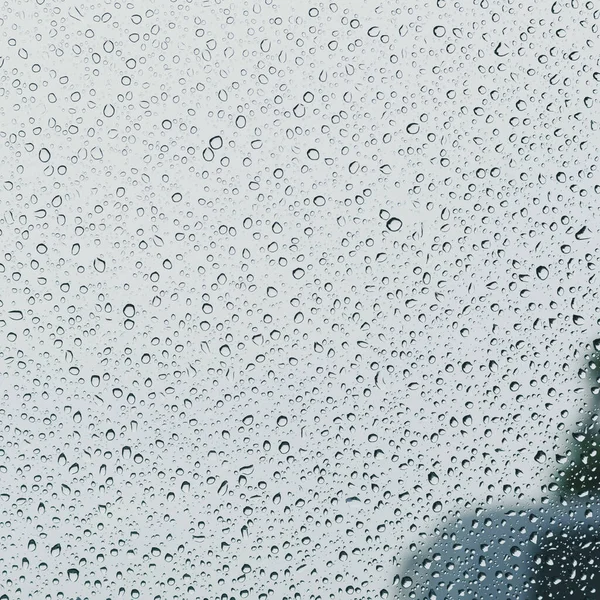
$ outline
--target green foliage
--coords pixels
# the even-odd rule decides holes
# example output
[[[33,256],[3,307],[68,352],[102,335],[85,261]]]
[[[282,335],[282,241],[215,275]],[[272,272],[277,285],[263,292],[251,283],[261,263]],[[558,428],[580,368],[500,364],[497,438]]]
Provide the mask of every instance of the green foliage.
[[[598,378],[600,354],[600,339],[595,339],[592,344],[592,354],[587,356],[588,362],[580,372],[580,376],[588,381],[591,399],[590,406],[591,410],[582,429],[574,433],[570,456],[570,463],[559,476],[558,481],[560,494],[564,497],[600,496],[600,421],[597,413],[600,408],[599,391],[600,378]]]
[[[585,436],[580,441],[576,441],[572,451],[573,458],[571,464],[565,469],[565,473],[560,480],[560,490],[563,496],[580,496],[586,493],[595,495],[600,489],[600,434],[596,425],[588,427],[585,434],[578,434]]]

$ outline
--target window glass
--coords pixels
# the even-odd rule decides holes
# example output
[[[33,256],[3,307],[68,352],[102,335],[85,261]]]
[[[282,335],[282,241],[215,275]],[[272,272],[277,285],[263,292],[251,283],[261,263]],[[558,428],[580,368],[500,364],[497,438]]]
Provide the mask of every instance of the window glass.
[[[598,598],[598,353],[600,349],[596,218],[598,197],[598,6],[592,1],[275,2],[169,1],[83,3],[33,0],[5,3],[0,13],[0,598],[267,600],[517,598]]]

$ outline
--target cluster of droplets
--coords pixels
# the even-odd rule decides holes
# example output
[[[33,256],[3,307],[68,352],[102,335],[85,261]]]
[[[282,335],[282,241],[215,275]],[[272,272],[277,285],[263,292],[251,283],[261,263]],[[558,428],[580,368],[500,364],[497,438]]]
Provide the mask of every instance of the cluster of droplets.
[[[269,2],[227,7],[215,1],[197,16],[189,3],[76,7],[36,0],[0,16],[2,186],[0,280],[1,431],[0,436],[0,576],[8,597],[243,598],[382,598],[416,590],[413,576],[388,577],[394,557],[438,522],[483,504],[527,502],[541,491],[535,477],[551,470],[572,410],[563,409],[580,343],[598,323],[593,219],[599,189],[594,114],[596,13],[590,3],[454,7],[442,0],[430,6],[365,6],[355,10],[329,3],[303,11]]]

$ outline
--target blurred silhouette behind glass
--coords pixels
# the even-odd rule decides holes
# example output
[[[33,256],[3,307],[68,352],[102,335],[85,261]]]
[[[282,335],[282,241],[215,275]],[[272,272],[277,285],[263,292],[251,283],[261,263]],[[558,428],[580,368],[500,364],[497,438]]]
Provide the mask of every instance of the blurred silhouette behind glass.
[[[559,531],[554,538],[546,538],[535,558],[535,598],[570,598],[575,600],[593,598],[600,598],[600,535],[597,526],[587,525],[573,520],[564,531]],[[586,365],[579,372],[580,376],[589,382],[592,399],[586,420],[581,428],[572,433],[571,461],[567,468],[558,473],[558,486],[550,484],[550,490],[558,488],[561,505],[585,498],[591,509],[592,505],[597,499],[600,486],[600,457],[598,453],[599,436],[598,419],[598,399],[600,371],[597,366],[600,355],[600,339],[595,339],[592,344],[593,350]]]
[[[533,571],[535,581],[534,588],[534,598],[553,599],[572,599],[581,600],[600,597],[600,578],[599,574],[600,554],[600,538],[597,533],[581,530],[577,523],[573,522],[571,527],[564,531],[558,531],[555,538],[547,538],[542,542],[540,550],[534,558],[534,562],[539,563],[534,566]]]
[[[587,348],[586,361],[578,374],[591,385],[576,391],[584,394],[591,387],[592,397],[584,418],[577,421],[566,456],[556,456],[559,467],[547,489],[555,495],[529,510],[481,509],[464,516],[452,525],[440,526],[436,531],[436,537],[424,547],[411,546],[412,554],[410,563],[395,580],[396,588],[400,587],[400,597],[418,600],[457,600],[465,598],[475,600],[544,600],[548,599],[581,600],[600,599],[600,504],[597,499],[600,486],[600,470],[598,408],[600,369],[600,338]]]
[[[587,419],[582,429],[572,433],[573,442],[571,464],[559,476],[559,491],[565,497],[581,497],[596,498],[600,487],[600,457],[598,453],[599,438],[598,419],[598,407],[600,370],[598,366],[600,357],[600,338],[593,341],[594,350],[586,364],[579,372],[580,376],[590,382],[590,389],[592,396],[592,401]]]

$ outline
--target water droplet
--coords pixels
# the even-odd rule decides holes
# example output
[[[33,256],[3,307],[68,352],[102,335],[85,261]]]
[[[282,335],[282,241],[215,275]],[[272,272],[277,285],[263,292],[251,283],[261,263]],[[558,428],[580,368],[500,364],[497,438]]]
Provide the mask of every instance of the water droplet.
[[[502,57],[506,56],[509,52],[509,48],[503,43],[501,42],[495,47],[494,52],[497,56]]]
[[[104,260],[100,258],[96,258],[94,261],[93,265],[96,271],[100,273],[104,273],[106,268],[106,264]]]
[[[402,228],[403,224],[401,220],[395,217],[391,217],[386,223],[386,227],[389,231],[396,232],[400,230]]]
[[[213,137],[209,140],[209,145],[212,150],[218,150],[222,148],[223,146],[223,141],[222,137],[218,135]]]
[[[136,312],[135,307],[133,304],[126,304],[124,308],[123,309],[123,313],[126,317],[130,318],[134,317]]]

